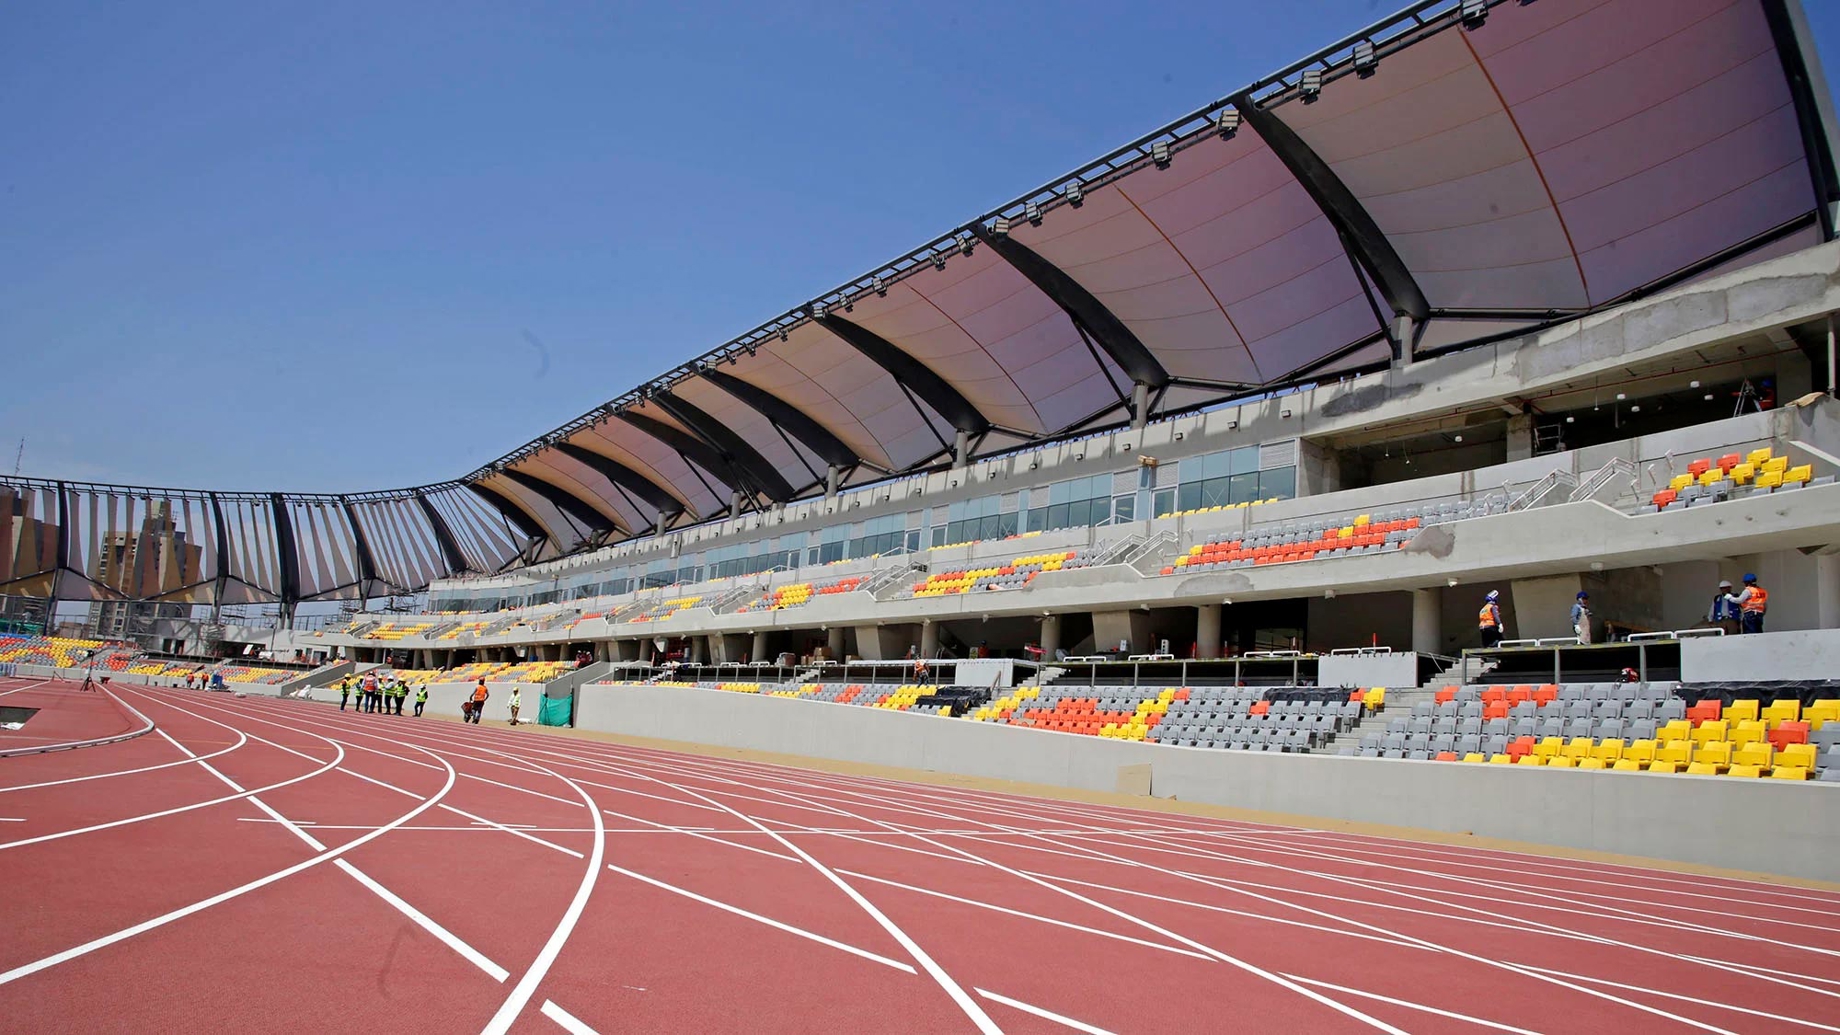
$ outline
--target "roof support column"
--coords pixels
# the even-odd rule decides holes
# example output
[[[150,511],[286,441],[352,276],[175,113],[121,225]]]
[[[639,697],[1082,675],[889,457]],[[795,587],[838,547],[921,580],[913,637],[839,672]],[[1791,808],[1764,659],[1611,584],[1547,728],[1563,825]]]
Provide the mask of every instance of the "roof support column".
[[[1138,381],[1134,383],[1132,398],[1132,420],[1131,425],[1133,429],[1141,429],[1146,425],[1149,408],[1149,395],[1150,387],[1145,381]]]
[[[839,490],[841,471],[840,467],[834,463],[828,466],[825,484],[825,499],[835,498]]]
[[[1393,330],[1393,365],[1395,369],[1403,369],[1412,365],[1416,336],[1421,324],[1409,313],[1401,312],[1396,315]]]
[[[957,469],[965,467],[968,459],[969,449],[969,433],[965,430],[959,429],[956,433],[954,442],[952,468]]]

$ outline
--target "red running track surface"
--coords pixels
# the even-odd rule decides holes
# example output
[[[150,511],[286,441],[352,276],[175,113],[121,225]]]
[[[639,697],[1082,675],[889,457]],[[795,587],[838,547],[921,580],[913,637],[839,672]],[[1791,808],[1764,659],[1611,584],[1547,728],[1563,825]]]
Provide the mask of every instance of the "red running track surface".
[[[1840,1032],[1840,894],[1805,888],[1385,838],[949,788],[600,743],[541,732],[342,712],[323,704],[115,686],[110,691],[157,723],[156,733],[112,745],[0,762],[0,1030],[792,1033],[1595,1032]],[[69,685],[38,689],[56,706]]]

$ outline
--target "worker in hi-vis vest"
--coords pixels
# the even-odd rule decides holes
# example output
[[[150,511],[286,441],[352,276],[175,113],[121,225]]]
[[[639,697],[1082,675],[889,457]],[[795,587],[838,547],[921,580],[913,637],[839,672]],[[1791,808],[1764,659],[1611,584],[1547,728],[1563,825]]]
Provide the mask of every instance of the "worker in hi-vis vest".
[[[1740,614],[1741,630],[1743,634],[1763,633],[1764,620],[1767,610],[1768,592],[1759,584],[1756,574],[1747,573],[1743,577],[1744,588],[1735,595],[1727,595],[1727,600],[1739,608]]]
[[[1485,649],[1498,646],[1504,637],[1504,625],[1502,613],[1498,602],[1500,594],[1498,590],[1490,590],[1479,613],[1478,620],[1481,643]]]
[[[421,717],[428,697],[428,691],[426,685],[417,689],[414,708],[414,717]]]

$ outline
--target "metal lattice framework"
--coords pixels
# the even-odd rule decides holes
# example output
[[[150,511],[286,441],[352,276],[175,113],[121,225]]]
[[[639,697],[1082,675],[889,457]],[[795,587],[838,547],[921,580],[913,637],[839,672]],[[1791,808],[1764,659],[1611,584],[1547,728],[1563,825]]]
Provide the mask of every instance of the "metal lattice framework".
[[[1622,303],[1694,277],[1832,240],[1840,188],[1831,152],[1831,105],[1795,0],[1425,0],[972,219],[625,393],[454,483],[350,496],[195,492],[18,480],[0,486],[13,526],[0,550],[0,591],[64,597],[296,602],[415,590],[446,574],[488,572],[853,485],[1517,335]]]

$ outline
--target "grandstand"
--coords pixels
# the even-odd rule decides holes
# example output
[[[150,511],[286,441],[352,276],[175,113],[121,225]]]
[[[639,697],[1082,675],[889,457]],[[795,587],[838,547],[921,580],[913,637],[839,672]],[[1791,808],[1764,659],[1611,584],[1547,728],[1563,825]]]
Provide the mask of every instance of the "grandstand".
[[[1840,410],[1834,342],[1840,283],[1830,103],[1792,3],[1544,0],[1424,5],[1201,108],[651,378],[464,477],[420,487],[337,496],[222,492],[0,478],[0,505],[34,535],[9,539],[0,584],[10,596],[272,607],[276,628],[218,626],[229,642],[263,643],[428,684],[549,684],[579,720],[587,701],[665,688],[785,701],[817,729],[844,704],[938,720],[966,736],[1062,734],[1185,759],[1194,751],[1551,769],[1837,783],[1834,695],[1807,672],[1840,637]],[[197,548],[182,585],[138,587],[100,576],[92,544],[139,530]],[[1717,585],[1748,573],[1769,590],[1766,634],[1730,637],[1708,614]],[[100,640],[0,639],[0,661],[64,668]],[[1477,614],[1489,590],[1500,591],[1509,651],[1482,651]],[[1520,649],[1557,653],[1552,675],[1502,689]],[[1627,644],[1643,670],[1630,684],[1593,648]],[[227,663],[226,681],[279,684],[297,673]],[[168,678],[184,665],[122,656],[118,672]],[[349,601],[358,613],[308,628],[307,608]],[[1596,642],[1578,643],[1569,606],[1583,592]],[[891,665],[881,683],[835,666],[851,660]],[[186,621],[160,620],[154,636],[197,637]],[[1733,693],[1732,666],[1755,669]]]

